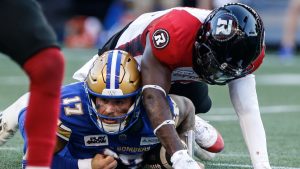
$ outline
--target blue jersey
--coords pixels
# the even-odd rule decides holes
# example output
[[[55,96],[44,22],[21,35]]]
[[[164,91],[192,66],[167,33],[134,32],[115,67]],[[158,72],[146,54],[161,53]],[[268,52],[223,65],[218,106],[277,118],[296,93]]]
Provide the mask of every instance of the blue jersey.
[[[67,85],[62,88],[61,104],[57,135],[62,139],[68,142],[65,149],[67,149],[67,153],[60,153],[61,156],[79,159],[93,158],[97,152],[101,154],[108,150],[112,151],[117,154],[121,163],[131,167],[141,162],[143,154],[150,151],[160,144],[158,138],[153,134],[153,129],[146,113],[141,104],[139,109],[140,111],[138,121],[126,131],[117,135],[113,135],[107,134],[101,131],[92,120],[89,110],[89,99],[84,86],[84,82],[72,83],[74,84]],[[173,112],[174,106],[169,96],[170,110]]]

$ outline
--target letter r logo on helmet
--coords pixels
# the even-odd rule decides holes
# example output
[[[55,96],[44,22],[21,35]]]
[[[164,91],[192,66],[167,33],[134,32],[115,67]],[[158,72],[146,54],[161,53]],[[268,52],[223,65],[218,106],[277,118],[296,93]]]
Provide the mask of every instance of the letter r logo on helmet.
[[[230,3],[214,10],[208,15],[198,32],[193,55],[193,68],[202,80],[210,84],[214,84],[223,85],[232,80],[245,76],[254,70],[254,61],[257,59],[264,48],[264,25],[258,13],[248,6],[240,3]]]
[[[216,33],[217,35],[221,33],[227,35],[229,35],[231,33],[232,25],[232,20],[227,20],[229,21],[225,20],[221,19],[223,18],[218,18],[217,22],[218,28],[217,26]]]

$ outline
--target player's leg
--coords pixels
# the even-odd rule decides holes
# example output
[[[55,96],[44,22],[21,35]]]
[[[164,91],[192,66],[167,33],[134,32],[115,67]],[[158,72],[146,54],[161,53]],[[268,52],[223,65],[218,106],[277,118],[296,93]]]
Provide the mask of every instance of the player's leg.
[[[206,160],[212,159],[215,155],[214,153],[220,152],[224,148],[224,144],[223,139],[220,133],[211,125],[207,122],[196,115],[195,118],[195,130],[194,128],[195,136],[195,141],[197,144],[195,148],[195,156],[201,159]],[[177,82],[172,84],[170,92],[171,93],[187,97],[192,101],[195,107],[197,113],[205,113],[209,111],[211,107],[211,101],[208,95],[208,88],[207,84],[201,82],[197,82],[181,83]]]
[[[208,85],[202,82],[189,82],[187,83],[175,82],[171,85],[170,92],[168,93],[187,97],[188,98],[192,101],[195,107],[195,110],[196,114],[201,113],[205,113],[209,111],[211,107],[211,100],[208,94]]]
[[[30,98],[28,110],[26,117],[25,126],[28,139],[28,151],[27,156],[28,166],[35,166],[43,168],[49,168],[51,161],[55,143],[55,134],[59,108],[60,88],[62,83],[64,67],[64,60],[62,55],[56,44],[56,37],[53,31],[49,26],[45,18],[39,5],[33,0],[13,0],[15,1],[5,0],[0,2],[0,9],[1,13],[0,18],[1,22],[5,24],[0,28],[4,31],[0,31],[1,39],[0,38],[1,43],[6,45],[0,45],[0,51],[8,55],[21,66],[30,78]]]
[[[20,97],[20,98],[7,108],[1,112],[0,113],[0,145],[1,145],[7,142],[7,140],[13,136],[17,130],[18,128],[18,117],[21,111],[26,108],[28,103],[29,97],[29,93],[27,93]]]
[[[211,125],[207,122],[196,115],[195,118],[195,126],[194,130],[195,134],[195,142],[196,142],[194,154],[197,157],[203,160],[210,160],[215,157],[215,153],[221,152],[224,148],[224,142],[222,137],[220,133]]]
[[[23,152],[22,165],[22,169],[24,169],[26,167],[27,163],[27,159],[26,155],[27,157],[26,151],[27,153],[27,138],[25,130],[25,123],[26,111],[23,111],[19,112],[19,113],[17,121],[18,119],[18,126],[19,130],[24,142],[23,147]]]
[[[28,107],[28,111],[26,116],[25,127],[28,138],[28,152],[27,156],[28,166],[49,166],[51,162],[52,157],[56,138],[55,134],[57,121],[58,117],[60,100],[60,90],[62,81],[63,73],[63,61],[62,56],[58,48],[46,48],[36,54],[27,61],[24,65],[24,69],[28,75],[30,79],[30,98]]]

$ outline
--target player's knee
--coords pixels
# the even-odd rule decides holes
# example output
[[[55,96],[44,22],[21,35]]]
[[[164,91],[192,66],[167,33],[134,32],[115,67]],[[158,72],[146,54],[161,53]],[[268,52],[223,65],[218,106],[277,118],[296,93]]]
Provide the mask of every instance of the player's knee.
[[[60,78],[63,76],[64,66],[64,60],[63,55],[62,55],[60,50],[55,48],[49,48],[40,52],[40,60],[44,59],[43,60],[41,63],[41,66],[39,66],[37,71],[39,71],[39,73],[37,73],[37,78],[42,79],[44,77],[52,79]]]
[[[202,100],[197,102],[193,105],[195,105],[195,110],[196,114],[201,113],[207,113],[211,108],[212,102],[211,104],[211,100],[208,95],[207,98],[203,99]]]
[[[62,81],[64,69],[64,59],[62,54],[60,50],[56,48],[48,48],[42,50],[33,56],[24,64],[24,68],[25,70],[28,74],[32,83],[41,83],[52,82],[56,83],[57,81],[60,85],[61,80]]]
[[[174,94],[187,97],[188,98],[192,101],[195,107],[195,110],[196,114],[199,113],[205,113],[209,111],[211,107],[211,100],[208,94],[208,88],[207,84],[200,82],[194,82],[184,83],[176,82],[171,85],[170,94]]]

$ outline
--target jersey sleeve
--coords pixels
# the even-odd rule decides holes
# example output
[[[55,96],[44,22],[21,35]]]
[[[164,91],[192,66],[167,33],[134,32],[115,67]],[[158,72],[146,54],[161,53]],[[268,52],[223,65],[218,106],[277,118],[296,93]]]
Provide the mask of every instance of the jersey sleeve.
[[[166,65],[172,70],[178,67],[190,66],[192,60],[191,58],[196,35],[197,31],[200,26],[200,21],[196,18],[187,12],[183,10],[172,10],[172,11],[153,21],[149,26],[147,30],[151,43],[152,50],[155,57],[161,62]]]
[[[83,119],[85,118],[81,116],[84,116],[83,104],[81,93],[80,86],[82,82],[78,82],[80,83],[76,83],[65,86],[62,88],[61,99],[60,112],[60,116],[58,122],[57,136],[66,141],[70,141],[69,140],[74,129],[76,132],[76,127],[81,126],[82,122],[83,123],[81,119],[85,120]]]
[[[70,128],[63,124],[64,123],[60,120],[58,120],[57,136],[66,141],[69,141],[70,135],[71,137],[72,130]]]

